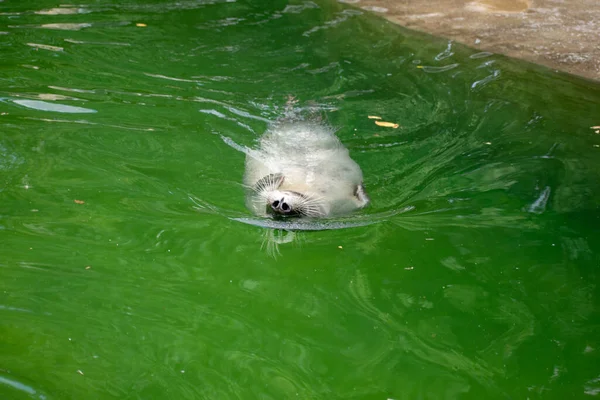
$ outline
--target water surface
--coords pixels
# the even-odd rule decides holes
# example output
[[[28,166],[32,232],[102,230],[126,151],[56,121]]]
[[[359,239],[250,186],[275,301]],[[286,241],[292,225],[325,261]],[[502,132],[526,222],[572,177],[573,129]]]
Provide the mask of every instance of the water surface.
[[[600,135],[590,128],[599,125],[600,85],[406,30],[348,6],[332,2],[166,1],[90,1],[67,7],[45,0],[0,3],[0,253],[0,397],[10,399],[508,399],[590,398],[600,393],[598,298],[600,167]],[[300,107],[318,108],[362,167],[372,204],[368,209],[321,227],[345,228],[286,233],[268,227],[272,221],[257,220],[244,208],[243,154],[229,144],[251,148],[270,122],[281,116],[289,95],[295,96]],[[370,116],[401,125],[397,129],[377,126]]]

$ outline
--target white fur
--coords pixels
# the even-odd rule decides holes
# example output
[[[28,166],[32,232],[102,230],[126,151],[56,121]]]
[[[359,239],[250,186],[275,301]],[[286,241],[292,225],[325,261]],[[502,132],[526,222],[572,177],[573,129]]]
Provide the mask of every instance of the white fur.
[[[253,189],[261,179],[272,174],[283,175],[283,181],[278,181],[276,186],[263,185],[248,196],[248,208],[258,215],[265,215],[268,204],[278,196],[298,202],[299,196],[291,194],[285,197],[289,191],[302,193],[305,202],[315,210],[309,216],[327,216],[344,214],[369,204],[366,195],[356,196],[357,187],[362,184],[362,173],[358,164],[351,159],[347,150],[335,135],[332,129],[318,122],[300,121],[296,122],[280,122],[270,129],[261,137],[258,149],[249,151],[246,160],[246,169],[243,183]]]

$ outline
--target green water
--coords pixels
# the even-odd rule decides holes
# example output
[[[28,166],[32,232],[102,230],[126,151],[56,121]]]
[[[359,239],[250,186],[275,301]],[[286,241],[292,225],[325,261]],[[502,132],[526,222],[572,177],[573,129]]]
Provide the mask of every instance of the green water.
[[[92,1],[69,8],[47,0],[0,2],[0,399],[587,399],[600,394],[600,346],[598,269],[600,260],[600,136],[589,127],[600,125],[600,85],[412,32],[333,2],[171,1]],[[288,95],[295,95],[301,106],[319,107],[363,170],[372,206],[344,221],[374,222],[364,227],[285,234],[231,219],[252,217],[244,207],[243,156],[223,140],[247,147],[282,113]],[[401,125],[400,129],[377,127],[369,114]]]

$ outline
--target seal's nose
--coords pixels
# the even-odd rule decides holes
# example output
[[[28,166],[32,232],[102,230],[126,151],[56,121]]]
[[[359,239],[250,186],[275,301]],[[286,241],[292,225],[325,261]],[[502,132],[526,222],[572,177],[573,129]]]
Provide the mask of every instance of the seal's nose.
[[[292,210],[291,209],[290,205],[285,202],[283,197],[281,200],[276,200],[271,203],[271,207],[275,212],[284,214],[288,213]]]

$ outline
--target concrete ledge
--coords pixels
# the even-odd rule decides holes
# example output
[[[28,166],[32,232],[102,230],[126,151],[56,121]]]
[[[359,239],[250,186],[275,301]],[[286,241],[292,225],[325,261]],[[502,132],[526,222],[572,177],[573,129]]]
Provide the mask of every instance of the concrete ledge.
[[[391,21],[412,29],[444,37],[467,45],[474,48],[519,58],[590,79],[600,81],[600,0],[594,0],[452,0],[337,0],[381,15]]]

